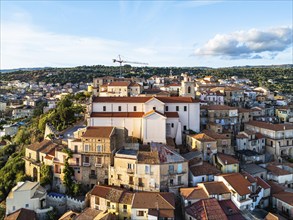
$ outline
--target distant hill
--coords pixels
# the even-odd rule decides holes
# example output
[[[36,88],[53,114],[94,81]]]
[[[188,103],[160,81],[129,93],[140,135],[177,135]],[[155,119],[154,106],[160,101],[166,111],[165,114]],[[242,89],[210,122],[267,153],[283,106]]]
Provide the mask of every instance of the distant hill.
[[[230,78],[232,76],[237,76],[240,78],[247,78],[251,80],[255,86],[265,86],[274,91],[278,91],[286,93],[293,93],[293,64],[285,64],[283,65],[255,66],[239,66],[220,68],[198,67],[133,67],[129,65],[122,67],[122,73],[123,77],[128,78],[133,76],[149,78],[154,75],[163,76],[167,76],[171,73],[174,75],[179,75],[186,72],[199,78],[209,75],[213,75],[219,78],[224,79]],[[94,77],[111,76],[120,76],[120,70],[118,66],[110,66],[96,65],[94,66],[81,66],[69,68],[54,68],[50,67],[40,68],[26,68],[18,69],[15,71],[11,70],[4,72],[1,71],[0,78],[2,81],[19,80],[26,82],[31,81],[51,83],[59,83],[64,84],[68,82],[74,83],[83,82],[92,82]]]
[[[25,68],[9,69],[0,69],[0,73],[7,73],[11,72],[24,71],[31,71],[45,69],[52,68],[50,67],[38,67],[34,68]]]

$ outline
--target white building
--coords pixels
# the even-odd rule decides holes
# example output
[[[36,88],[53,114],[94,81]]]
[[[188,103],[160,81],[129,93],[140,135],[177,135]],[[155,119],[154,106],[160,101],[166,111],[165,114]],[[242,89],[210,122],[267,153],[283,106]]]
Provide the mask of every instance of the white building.
[[[28,181],[24,182],[18,182],[16,186],[11,190],[7,198],[6,199],[6,215],[7,215],[16,211],[22,208],[33,210],[37,212],[39,211],[37,210],[44,208],[46,205],[46,196],[47,194],[45,189],[41,186],[39,182],[35,182]]]
[[[106,126],[125,127],[131,136],[142,139],[144,143],[157,142],[162,143],[166,143],[166,138],[169,137],[175,139],[176,144],[182,144],[182,131],[192,130],[199,133],[200,126],[200,122],[199,118],[200,110],[199,102],[190,97],[95,97],[89,109],[88,126]]]

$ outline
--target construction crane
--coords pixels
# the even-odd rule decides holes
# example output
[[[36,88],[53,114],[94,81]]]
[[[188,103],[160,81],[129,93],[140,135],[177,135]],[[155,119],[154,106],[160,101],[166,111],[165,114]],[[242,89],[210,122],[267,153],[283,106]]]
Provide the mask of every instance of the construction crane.
[[[114,64],[116,62],[120,63],[120,79],[122,76],[122,63],[136,64],[147,65],[149,64],[147,63],[140,62],[130,61],[122,60],[120,55],[118,55],[118,59],[113,59]]]

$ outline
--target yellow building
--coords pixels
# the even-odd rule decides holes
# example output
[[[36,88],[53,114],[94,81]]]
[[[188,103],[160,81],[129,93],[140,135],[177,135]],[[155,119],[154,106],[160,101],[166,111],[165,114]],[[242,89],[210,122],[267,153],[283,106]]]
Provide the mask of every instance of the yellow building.
[[[205,161],[210,160],[212,159],[212,155],[216,153],[217,153],[217,141],[204,133],[200,133],[200,134],[191,135],[187,135],[186,138],[186,143],[188,147],[190,150],[194,150],[202,152],[203,156],[203,158]]]
[[[239,161],[235,158],[233,156],[221,153],[218,153],[214,159],[214,164],[217,168],[221,170],[222,173],[238,173],[239,171]]]

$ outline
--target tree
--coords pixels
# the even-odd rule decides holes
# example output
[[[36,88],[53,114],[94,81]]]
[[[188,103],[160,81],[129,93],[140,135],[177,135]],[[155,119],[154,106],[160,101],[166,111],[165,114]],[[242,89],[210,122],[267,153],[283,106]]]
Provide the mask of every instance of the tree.
[[[40,170],[40,184],[44,186],[52,183],[53,173],[51,167],[51,166],[43,164],[42,163]]]

